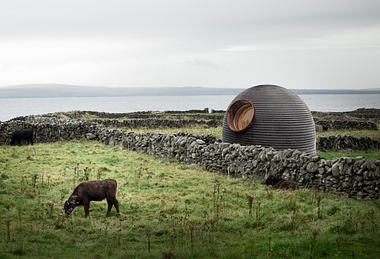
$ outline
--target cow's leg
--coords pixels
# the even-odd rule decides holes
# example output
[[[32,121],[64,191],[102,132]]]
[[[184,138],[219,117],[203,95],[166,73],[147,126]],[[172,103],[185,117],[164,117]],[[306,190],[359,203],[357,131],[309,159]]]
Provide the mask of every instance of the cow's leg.
[[[112,200],[107,199],[108,206],[108,210],[106,216],[108,216],[112,208],[112,205],[114,205],[117,211],[117,214],[120,214],[118,203],[117,199],[115,198]]]
[[[117,199],[115,197],[115,200],[114,205],[117,211],[117,214],[120,215],[119,206]]]
[[[84,203],[85,217],[85,218],[89,216],[89,209],[90,203],[91,202],[87,201],[82,202]]]
[[[112,208],[113,203],[108,199],[107,200],[108,208],[106,216],[108,216],[109,215]]]

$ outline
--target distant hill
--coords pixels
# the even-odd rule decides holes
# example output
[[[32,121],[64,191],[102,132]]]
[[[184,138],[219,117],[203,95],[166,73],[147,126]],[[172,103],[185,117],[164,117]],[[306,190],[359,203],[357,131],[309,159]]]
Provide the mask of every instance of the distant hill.
[[[124,96],[186,96],[209,95],[237,95],[246,89],[240,88],[219,88],[197,87],[120,87],[116,88],[110,87],[97,87],[81,86],[61,84],[27,84],[25,85],[19,85],[0,88],[0,98],[49,98],[72,97],[101,97]],[[318,90],[296,89],[289,89],[297,94],[380,94],[380,88],[375,89],[349,90]]]
[[[58,84],[31,84],[29,85],[19,85],[0,88],[0,98],[38,98],[71,97],[101,97],[124,96],[180,96],[203,95],[236,95],[245,89],[229,88],[217,88],[195,87],[120,87],[116,88],[110,87],[94,87],[70,85]]]

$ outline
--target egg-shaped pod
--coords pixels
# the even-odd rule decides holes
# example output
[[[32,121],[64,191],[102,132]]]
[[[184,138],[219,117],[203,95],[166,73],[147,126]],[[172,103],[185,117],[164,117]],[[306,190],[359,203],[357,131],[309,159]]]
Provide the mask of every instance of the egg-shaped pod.
[[[275,85],[258,85],[245,90],[234,98],[228,108],[225,114],[223,123],[222,138],[223,142],[230,143],[237,143],[243,145],[260,145],[266,147],[272,147],[278,150],[291,149],[295,149],[312,154],[316,154],[316,144],[315,125],[311,113],[306,105],[301,98],[289,90],[285,88]]]

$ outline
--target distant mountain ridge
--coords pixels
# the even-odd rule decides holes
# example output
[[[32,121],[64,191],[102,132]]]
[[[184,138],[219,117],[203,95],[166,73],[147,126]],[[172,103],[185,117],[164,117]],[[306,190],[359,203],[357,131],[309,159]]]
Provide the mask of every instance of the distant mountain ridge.
[[[237,95],[247,89],[239,88],[220,88],[198,87],[116,87],[96,87],[82,86],[63,84],[27,84],[25,85],[19,85],[0,88],[0,98],[50,98],[73,97],[101,97],[124,96],[186,96],[209,95]],[[294,89],[288,89],[297,94],[380,94],[380,88],[376,88],[374,89],[340,90]]]

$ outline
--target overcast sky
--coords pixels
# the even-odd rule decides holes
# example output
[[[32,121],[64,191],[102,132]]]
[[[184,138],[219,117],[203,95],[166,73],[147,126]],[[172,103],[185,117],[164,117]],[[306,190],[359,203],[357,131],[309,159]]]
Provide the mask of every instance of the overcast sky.
[[[44,0],[0,0],[0,87],[13,85],[35,83],[54,83],[90,86],[132,87],[141,86],[193,86],[247,88],[259,84],[275,84],[294,89],[349,89],[380,88],[380,0],[229,0],[66,0],[62,1]]]

